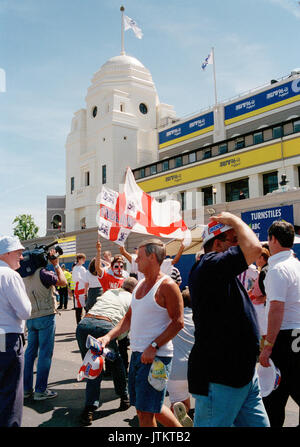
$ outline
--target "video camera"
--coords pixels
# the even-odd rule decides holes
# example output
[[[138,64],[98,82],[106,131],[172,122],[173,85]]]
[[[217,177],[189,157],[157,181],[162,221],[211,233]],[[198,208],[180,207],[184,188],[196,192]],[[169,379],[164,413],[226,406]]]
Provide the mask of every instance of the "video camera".
[[[38,246],[36,245],[34,249],[30,250],[29,248],[26,248],[23,253],[23,260],[20,261],[20,267],[17,271],[23,278],[32,275],[39,268],[47,266],[49,260],[55,259],[63,254],[62,248],[58,245],[54,247],[56,253],[51,255],[49,252],[49,248],[55,245],[59,241],[55,241],[48,245],[42,245]]]

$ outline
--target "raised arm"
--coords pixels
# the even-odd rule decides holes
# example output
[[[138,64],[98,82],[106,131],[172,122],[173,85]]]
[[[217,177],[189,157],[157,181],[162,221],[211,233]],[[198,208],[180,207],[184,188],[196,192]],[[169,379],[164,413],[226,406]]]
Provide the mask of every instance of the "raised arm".
[[[132,262],[132,257],[126,250],[123,246],[120,246],[120,252],[131,264]]]
[[[184,246],[182,241],[179,249],[176,255],[172,261],[172,265],[175,265],[179,260],[180,259],[185,247]]]
[[[61,268],[59,264],[59,259],[57,258],[51,259],[50,257],[50,262],[53,266],[58,279],[56,283],[56,286],[63,287],[67,286],[67,281],[62,269]],[[55,254],[55,250],[53,248],[49,253],[50,255],[54,255]]]
[[[98,239],[96,244],[96,248],[97,252],[96,251],[95,267],[96,271],[98,275],[98,276],[102,277],[103,273],[103,270],[101,266],[101,243],[99,239]]]
[[[248,266],[254,262],[260,256],[262,249],[261,244],[255,234],[249,226],[238,217],[228,212],[223,212],[218,215],[210,217],[210,219],[231,226],[235,230],[239,245],[242,251]]]

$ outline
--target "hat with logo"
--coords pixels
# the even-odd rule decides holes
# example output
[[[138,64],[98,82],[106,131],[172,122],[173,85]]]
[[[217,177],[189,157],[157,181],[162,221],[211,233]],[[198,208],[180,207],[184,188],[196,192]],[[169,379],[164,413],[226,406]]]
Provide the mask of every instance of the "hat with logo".
[[[202,234],[202,244],[203,246],[210,240],[214,238],[220,234],[229,230],[233,228],[220,222],[214,221],[213,221],[204,227],[204,230]]]
[[[0,255],[17,250],[23,249],[21,250],[25,249],[17,236],[0,236]]]
[[[274,365],[273,361],[269,357],[269,361],[270,367],[264,367],[260,364],[258,365],[257,370],[260,388],[262,397],[266,397],[273,391],[278,388],[281,380],[281,374],[279,369]]]

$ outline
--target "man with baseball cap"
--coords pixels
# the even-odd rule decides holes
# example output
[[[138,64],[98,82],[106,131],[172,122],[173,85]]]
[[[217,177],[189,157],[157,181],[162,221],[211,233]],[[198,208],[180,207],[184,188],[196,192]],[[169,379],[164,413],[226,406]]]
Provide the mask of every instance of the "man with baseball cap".
[[[16,270],[20,267],[20,262],[24,248],[17,237],[4,236],[0,236],[0,427],[15,426],[21,426],[23,407],[23,376],[24,360],[23,349],[25,320],[31,317],[31,304],[26,292],[22,278]]]
[[[189,278],[189,288],[192,300],[193,316],[195,327],[195,342],[189,358],[188,373],[189,390],[195,399],[195,407],[194,426],[227,427],[234,426],[270,426],[260,395],[256,370],[256,364],[259,353],[259,331],[254,307],[246,291],[236,276],[244,271],[261,254],[261,244],[252,230],[238,217],[225,211],[221,214],[210,218],[210,222],[205,228],[203,234],[204,253],[192,268]]]

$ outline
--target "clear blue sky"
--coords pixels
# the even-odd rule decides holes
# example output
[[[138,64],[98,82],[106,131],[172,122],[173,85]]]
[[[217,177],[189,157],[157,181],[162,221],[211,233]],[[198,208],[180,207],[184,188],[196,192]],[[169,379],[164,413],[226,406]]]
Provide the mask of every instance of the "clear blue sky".
[[[140,60],[151,72],[161,102],[174,105],[178,117],[192,114],[214,103],[212,65],[202,71],[201,64],[213,45],[215,52],[218,96],[220,100],[227,99],[290,73],[292,69],[300,67],[299,43],[300,39],[300,7],[297,0],[212,0],[208,1],[190,0],[127,0],[123,2],[114,0],[0,0],[0,67],[6,71],[6,93],[0,93],[0,205],[1,209],[0,234],[13,234],[12,221],[17,214],[32,214],[36,223],[40,227],[39,236],[45,235],[46,207],[46,195],[65,195],[65,143],[74,112],[85,106],[85,98],[92,76],[111,57],[121,53],[121,5],[125,5],[125,14],[136,20],[145,35],[139,41],[129,29],[125,34],[125,52]]]

